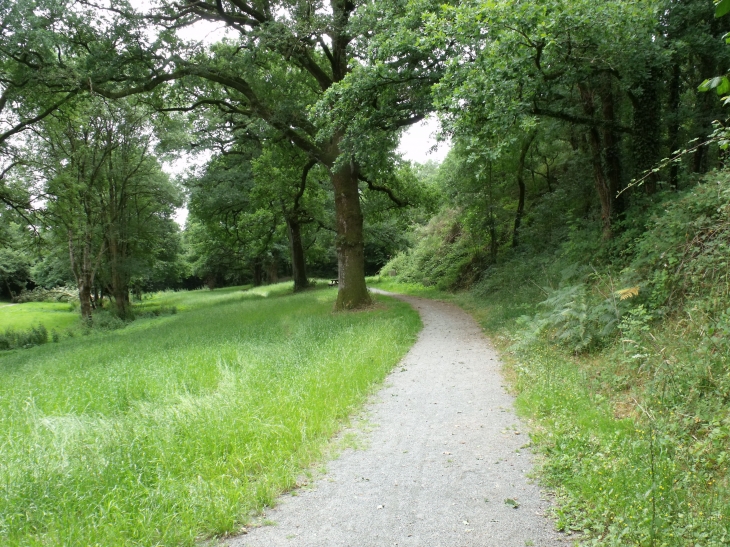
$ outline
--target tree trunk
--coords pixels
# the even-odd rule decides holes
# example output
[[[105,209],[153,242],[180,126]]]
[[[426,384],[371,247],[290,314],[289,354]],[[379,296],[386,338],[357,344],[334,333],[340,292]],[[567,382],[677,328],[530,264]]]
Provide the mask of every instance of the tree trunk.
[[[82,320],[88,324],[91,324],[92,318],[91,291],[94,274],[91,257],[91,235],[87,228],[83,239],[80,259],[77,263],[77,258],[74,247],[74,238],[72,230],[68,229],[69,254],[70,262],[74,276],[76,280],[79,293],[80,308]]]
[[[91,282],[88,275],[83,274],[78,281],[79,297],[82,320],[90,324],[92,320],[91,291]]]
[[[610,239],[612,235],[611,218],[611,196],[608,184],[606,180],[602,163],[601,154],[600,138],[596,127],[590,127],[588,134],[588,141],[591,152],[591,156],[594,178],[594,183],[599,197],[601,208],[601,215],[604,239]]]
[[[351,161],[332,172],[331,179],[334,188],[335,198],[336,230],[337,228],[336,245],[338,257],[338,282],[339,290],[335,306],[336,310],[354,309],[364,307],[372,302],[366,286],[365,277],[363,223],[363,216],[360,205],[358,175],[357,166]]]
[[[276,258],[272,258],[270,262],[268,263],[267,268],[267,284],[274,284],[278,282],[278,262]]]
[[[114,297],[117,316],[122,319],[128,319],[131,312],[130,307],[129,292],[126,286],[118,282],[114,287]]]
[[[661,79],[656,70],[651,70],[646,78],[641,83],[641,90],[636,93],[629,93],[633,110],[633,122],[632,151],[634,166],[634,173],[637,177],[643,179],[643,189],[647,195],[653,195],[658,189],[658,175],[652,172],[659,162],[661,157],[661,136],[662,102],[660,96],[660,90],[657,83]]]
[[[527,153],[536,135],[534,130],[522,144],[517,171],[517,181],[519,189],[519,194],[517,211],[515,217],[512,245],[513,248],[517,247],[519,242],[519,231],[524,213],[526,188],[524,178],[524,170]]]
[[[253,285],[256,287],[263,285],[263,267],[260,259],[256,259],[253,266]]]
[[[623,188],[620,142],[620,135],[609,125],[604,125],[603,132],[603,143],[605,148],[606,166],[606,173],[608,181],[609,193],[611,201],[611,213],[614,215],[623,213],[625,206],[625,200],[623,195],[618,195]],[[601,97],[603,119],[608,122],[614,123],[616,120],[616,109],[612,84],[609,78],[602,88]]]
[[[127,320],[131,312],[130,309],[129,292],[126,280],[124,274],[120,268],[120,263],[122,259],[116,234],[110,234],[108,246],[111,268],[112,293],[115,301],[116,314],[119,318]]]
[[[294,292],[298,292],[307,288],[309,284],[306,274],[306,266],[304,250],[301,235],[301,227],[298,221],[292,218],[287,218],[286,222],[291,255],[292,274],[294,285]]]
[[[680,117],[679,107],[680,109],[681,73],[679,63],[675,62],[672,69],[672,76],[670,81],[669,98],[669,117],[668,138],[669,136],[670,158],[679,149],[680,145],[679,141]],[[672,162],[670,169],[669,180],[670,188],[675,191],[678,189],[678,182],[679,166],[676,162]]]
[[[611,206],[612,201],[611,197],[610,188],[605,176],[602,157],[602,146],[600,134],[596,124],[589,127],[587,136],[594,176],[594,183],[600,200],[603,235],[604,239],[610,239],[612,234],[611,227],[611,217],[612,213]],[[579,88],[583,104],[583,109],[586,115],[592,118],[595,114],[595,109],[592,92],[584,86],[580,84]]]

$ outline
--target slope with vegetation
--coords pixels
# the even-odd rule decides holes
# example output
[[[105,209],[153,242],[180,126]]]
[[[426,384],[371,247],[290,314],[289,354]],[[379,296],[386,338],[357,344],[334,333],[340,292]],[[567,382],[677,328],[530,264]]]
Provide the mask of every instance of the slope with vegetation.
[[[543,251],[511,250],[473,282],[457,275],[473,262],[456,258],[468,255],[467,235],[454,236],[454,214],[451,210],[422,230],[414,249],[387,264],[380,279],[382,287],[453,299],[474,313],[505,352],[521,410],[534,420],[534,443],[545,456],[541,476],[558,493],[558,524],[565,529],[582,531],[601,545],[724,545],[728,540],[730,512],[730,478],[728,474],[730,431],[730,312],[730,269],[730,176],[716,171],[679,195],[672,194],[642,212],[642,230],[617,236],[610,244],[602,240],[600,230],[574,227],[561,244]],[[461,286],[462,290],[454,294],[443,291]]]
[[[394,289],[454,299],[472,311],[503,348],[519,406],[535,422],[533,439],[542,456],[542,479],[558,493],[557,515],[560,528],[583,532],[581,542],[596,545],[725,545],[730,541],[730,174],[726,166],[727,134],[719,121],[727,117],[715,93],[725,94],[728,50],[720,42],[730,20],[716,16],[713,2],[468,2],[433,13],[424,28],[441,29],[431,40],[447,40],[457,34],[468,45],[436,89],[447,128],[454,136],[454,149],[430,182],[442,195],[441,212],[410,230],[411,249],[393,258],[382,270],[379,282]],[[718,16],[727,12],[728,4],[720,5]]]

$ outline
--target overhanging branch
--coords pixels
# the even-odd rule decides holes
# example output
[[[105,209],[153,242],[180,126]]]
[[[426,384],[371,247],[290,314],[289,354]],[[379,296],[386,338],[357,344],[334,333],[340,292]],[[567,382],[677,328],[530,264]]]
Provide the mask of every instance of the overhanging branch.
[[[370,190],[384,193],[388,195],[389,199],[399,207],[405,207],[411,204],[406,200],[402,200],[396,196],[392,189],[374,183],[365,177],[361,174],[358,174],[358,178],[362,181],[365,182]]]

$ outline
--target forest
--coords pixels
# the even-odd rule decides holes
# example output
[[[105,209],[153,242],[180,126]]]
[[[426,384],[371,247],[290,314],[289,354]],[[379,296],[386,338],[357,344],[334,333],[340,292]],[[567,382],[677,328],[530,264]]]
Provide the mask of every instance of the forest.
[[[730,537],[730,478],[727,473],[730,436],[730,134],[725,106],[730,100],[730,0],[472,0],[435,2],[431,0],[195,0],[26,0],[0,4],[0,298],[7,302],[68,303],[87,328],[125,328],[146,313],[145,296],[158,291],[269,285],[291,280],[294,293],[307,295],[316,284],[338,281],[334,310],[371,309],[369,285],[455,301],[475,315],[508,358],[523,410],[540,424],[535,443],[546,456],[544,476],[558,491],[561,525],[600,545],[726,545]],[[410,163],[396,151],[403,132],[425,119],[437,119],[451,149],[444,162]],[[45,327],[10,328],[0,339],[0,350],[53,341]],[[174,219],[183,207],[189,212],[183,228]],[[165,303],[155,314],[177,313]]]

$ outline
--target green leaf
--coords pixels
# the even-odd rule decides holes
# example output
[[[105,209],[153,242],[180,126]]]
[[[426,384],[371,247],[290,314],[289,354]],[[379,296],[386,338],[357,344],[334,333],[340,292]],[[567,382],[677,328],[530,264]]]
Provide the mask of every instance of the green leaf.
[[[715,90],[718,95],[726,95],[730,90],[730,81],[727,76],[723,76],[719,84]]]
[[[698,91],[702,92],[706,92],[713,89],[717,88],[721,83],[722,77],[718,76],[704,81],[698,87]]]
[[[730,12],[730,0],[721,0],[717,5],[715,13],[715,17],[718,18],[723,16]]]

